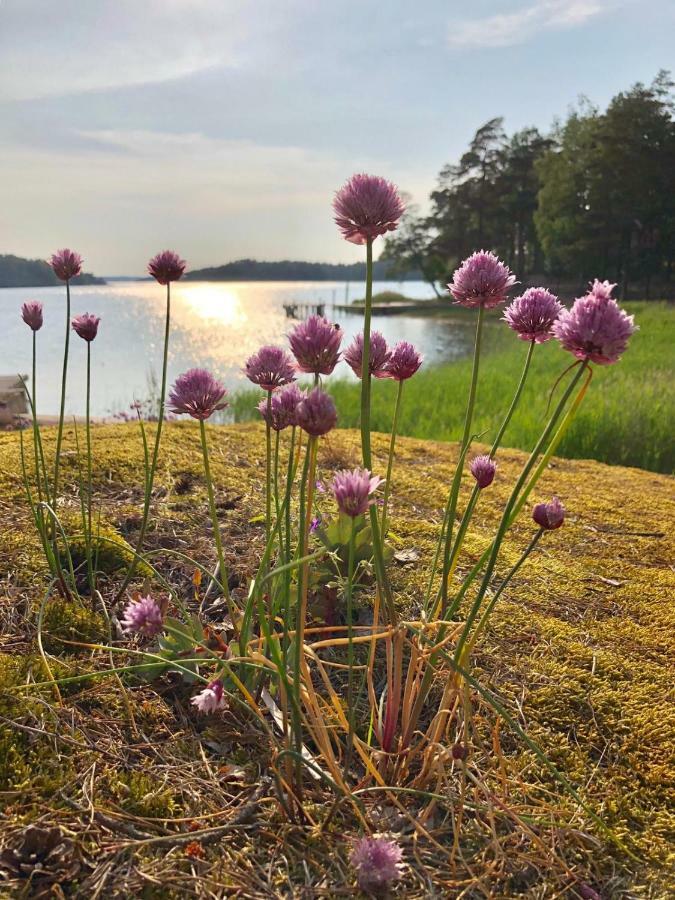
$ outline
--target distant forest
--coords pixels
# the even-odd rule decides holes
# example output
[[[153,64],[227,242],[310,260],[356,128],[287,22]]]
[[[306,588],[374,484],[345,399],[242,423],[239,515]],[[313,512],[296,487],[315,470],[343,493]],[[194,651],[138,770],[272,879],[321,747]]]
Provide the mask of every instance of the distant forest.
[[[31,260],[12,255],[0,255],[0,288],[7,287],[39,287],[57,285],[61,283],[45,260],[35,259]],[[105,284],[105,280],[88,273],[84,273],[73,280],[74,283],[85,284]]]
[[[266,281],[342,281],[363,280],[365,276],[365,263],[341,264],[317,263],[287,260],[274,262],[257,261],[250,259],[243,259],[219,266],[199,269],[186,273],[185,278],[192,280],[236,281],[243,280]],[[420,273],[412,263],[405,271],[389,261],[374,263],[374,280],[386,280],[393,277],[400,280],[421,278]],[[396,272],[392,275],[388,273],[395,268]]]
[[[462,158],[442,168],[436,189],[430,194],[431,212],[426,217],[410,206],[398,230],[388,238],[381,259],[393,263],[393,272],[417,268],[437,292],[463,258],[476,249],[490,249],[506,260],[524,285],[546,277],[549,284],[579,289],[593,276],[618,282],[622,296],[675,298],[675,134],[673,84],[668,72],[660,72],[649,87],[640,83],[614,97],[603,112],[584,99],[546,135],[531,127],[507,136],[500,117],[481,125]]]

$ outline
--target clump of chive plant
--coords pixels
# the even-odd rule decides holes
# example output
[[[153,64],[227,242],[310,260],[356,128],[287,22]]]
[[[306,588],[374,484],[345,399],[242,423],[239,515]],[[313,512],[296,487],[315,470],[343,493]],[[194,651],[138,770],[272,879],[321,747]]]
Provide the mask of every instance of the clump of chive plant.
[[[208,586],[221,588],[230,612],[221,636],[203,625],[179,592],[161,578],[179,618],[170,617],[146,586],[126,603],[121,625],[130,638],[142,637],[145,670],[178,673],[202,686],[190,700],[196,711],[208,715],[241,702],[277,747],[275,770],[286,810],[301,808],[307,769],[342,795],[371,784],[404,786],[413,793],[435,791],[439,771],[472,761],[472,655],[497,603],[542,541],[555,541],[566,511],[558,498],[533,505],[530,532],[506,568],[502,551],[506,534],[525,507],[590,385],[593,364],[610,365],[619,361],[636,326],[612,297],[613,284],[596,280],[568,311],[546,287],[531,288],[509,302],[516,278],[505,263],[486,250],[474,253],[460,264],[448,288],[449,298],[475,312],[476,336],[463,430],[425,585],[417,620],[402,620],[397,579],[390,579],[390,536],[387,531],[398,420],[405,383],[419,371],[423,357],[405,340],[392,347],[371,326],[374,240],[396,229],[404,206],[394,184],[376,176],[356,175],[334,196],[335,220],[344,239],[365,246],[366,278],[362,331],[343,351],[341,329],[324,317],[312,316],[288,334],[288,348],[265,345],[244,363],[244,374],[262,391],[258,407],[266,433],[265,532],[259,559],[250,569],[247,589],[230,591],[209,455],[208,421],[228,404],[225,388],[211,372],[195,367],[177,378],[165,403],[171,284],[182,277],[186,263],[169,250],[150,261],[149,271],[167,293],[161,402],[152,453],[143,430],[146,465],[143,517],[135,559],[117,596],[125,590],[139,561],[160,579],[143,547],[165,413],[190,416],[199,432],[217,568]],[[498,456],[505,430],[523,395],[537,346],[555,340],[574,360],[561,374],[562,392],[498,512],[496,530],[478,560],[464,560],[466,534],[475,512],[502,492],[489,489],[498,473]],[[506,325],[523,344],[523,370],[486,453],[472,451],[474,409],[480,401],[480,357],[484,322],[501,307]],[[342,358],[361,381],[361,466],[331,473],[320,470],[320,445],[338,424],[339,414],[326,382]],[[401,874],[401,847],[389,838],[376,836],[358,841],[351,858],[360,887],[374,892],[388,888]],[[383,482],[373,471],[370,426],[370,393],[383,378],[398,382],[382,504],[377,498]],[[323,591],[345,599],[346,618],[320,624],[310,617],[310,602]],[[359,591],[370,594],[372,615],[365,626],[354,619],[354,590],[361,565],[376,577],[358,581]],[[71,322],[90,354],[99,319],[85,313]],[[35,469],[46,500],[56,497],[47,477],[36,427]],[[25,305],[22,314],[34,337],[42,326],[42,310],[36,302]],[[54,268],[67,285],[81,261],[65,252]],[[87,414],[88,502],[92,500],[90,422]],[[318,573],[328,565],[334,572],[329,587]],[[201,573],[206,564],[179,554]],[[368,656],[357,665],[357,648]],[[91,511],[85,530],[91,532]]]

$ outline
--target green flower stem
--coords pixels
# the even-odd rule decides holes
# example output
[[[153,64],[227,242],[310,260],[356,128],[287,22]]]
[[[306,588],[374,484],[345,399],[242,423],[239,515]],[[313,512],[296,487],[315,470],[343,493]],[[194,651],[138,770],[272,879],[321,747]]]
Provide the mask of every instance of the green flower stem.
[[[269,540],[272,527],[271,518],[272,520],[272,460],[271,437],[271,428],[270,424],[272,391],[267,391],[267,398],[266,433],[266,523],[265,527],[266,531],[266,540]]]
[[[370,409],[371,387],[370,360],[370,342],[372,299],[373,265],[372,239],[368,239],[366,243],[366,277],[364,313],[361,391],[361,434],[363,466],[372,472],[372,459],[370,433]],[[390,622],[395,623],[398,619],[386,572],[377,511],[372,505],[369,512],[373,543],[375,570],[378,587],[383,598]]]
[[[395,450],[395,444],[397,433],[402,394],[403,386],[403,380],[398,380],[397,391],[391,432],[388,462],[383,502],[382,523],[381,528],[382,538],[386,538],[386,531],[388,507],[388,503],[391,490],[391,482]]]
[[[90,410],[91,376],[91,342],[87,341],[86,403],[86,434],[87,458],[87,564],[90,589],[92,593],[95,588],[92,555],[92,501],[93,481],[91,429]]]
[[[540,528],[533,537],[517,562],[508,573],[490,600],[483,613],[466,648],[467,653],[470,653],[480,634],[485,627],[494,607],[511,580],[516,574],[538,543],[545,531]]]
[[[587,364],[586,360],[579,368],[562,397],[553,415],[549,421],[531,454],[513,489],[512,493],[506,505],[494,540],[491,546],[486,568],[481,585],[458,642],[455,652],[455,662],[459,663],[463,658],[463,650],[468,638],[474,621],[480,609],[484,597],[489,585],[504,537],[511,521],[511,516],[520,493],[525,485],[541,451],[553,432],[554,427],[575,387],[584,373]]]
[[[32,330],[32,414],[34,455],[36,484],[39,502],[42,502],[43,496],[42,481],[40,473],[39,456],[39,431],[36,416],[36,398],[37,394],[36,377],[36,359],[37,355],[36,338],[36,331]],[[45,494],[47,501],[49,501],[49,495]],[[45,492],[47,487],[45,483]]]
[[[460,449],[460,456],[451,489],[448,505],[447,523],[445,533],[441,587],[442,608],[447,607],[448,597],[448,580],[450,565],[450,554],[456,508],[465,456],[468,449],[476,397],[481,348],[483,326],[485,310],[484,305],[480,304],[478,310],[470,389],[467,404],[463,434]]]
[[[217,515],[213,485],[210,467],[208,447],[205,424],[203,420],[199,420],[200,434],[208,496],[209,507],[214,533],[214,537],[216,546],[220,580],[225,598],[227,602],[235,631],[237,631],[237,619],[236,612],[229,593],[227,568],[225,564],[219,523]]]
[[[346,604],[348,639],[348,674],[347,697],[347,710],[349,729],[344,769],[346,774],[350,764],[355,730],[355,722],[353,698],[353,674],[354,658],[353,635],[353,589],[355,554],[355,542],[356,534],[355,519],[351,518],[351,524],[348,553],[348,565],[346,589]]]
[[[70,283],[68,279],[66,282],[66,326],[62,372],[62,377],[60,411],[57,435],[55,458],[53,501],[55,505],[58,493],[61,451],[63,432],[66,392],[69,348],[71,308],[70,291]]]
[[[168,365],[168,355],[170,328],[171,290],[170,292],[170,281],[166,286],[166,307],[162,375],[157,426],[150,470],[146,474],[146,485],[142,520],[138,540],[136,546],[136,553],[131,562],[123,583],[118,592],[118,600],[122,595],[134,576],[144,543],[148,525],[152,491],[158,462],[165,407],[166,388]]]
[[[525,362],[518,385],[510,406],[493,442],[489,456],[494,459],[504,434],[519,403],[529,370],[535,344],[533,340],[529,345]],[[450,562],[448,570],[448,582],[451,577],[462,547],[465,536],[479,498],[481,489],[475,484],[470,499],[460,525],[450,556]],[[446,585],[445,602],[441,610],[441,616],[445,617],[447,610],[447,587]],[[439,598],[443,593],[439,591]]]

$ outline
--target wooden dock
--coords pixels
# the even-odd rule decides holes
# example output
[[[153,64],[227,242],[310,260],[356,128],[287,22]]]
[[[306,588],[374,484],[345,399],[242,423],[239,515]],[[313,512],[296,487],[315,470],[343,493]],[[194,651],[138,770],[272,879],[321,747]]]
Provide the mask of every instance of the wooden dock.
[[[359,315],[365,310],[362,304],[333,304],[321,303],[316,304],[300,303],[289,303],[283,305],[287,318],[303,320],[312,315],[325,316],[328,309],[333,316],[337,313]],[[425,301],[418,302],[397,302],[386,304],[376,304],[371,307],[371,315],[376,316],[386,316],[422,314],[447,310],[448,306],[447,302]]]

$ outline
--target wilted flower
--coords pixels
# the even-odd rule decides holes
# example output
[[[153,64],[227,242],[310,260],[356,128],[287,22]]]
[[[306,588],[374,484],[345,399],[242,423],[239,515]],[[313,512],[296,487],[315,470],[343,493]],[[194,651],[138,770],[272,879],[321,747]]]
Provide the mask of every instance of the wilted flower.
[[[372,476],[368,470],[357,468],[351,471],[345,470],[336,472],[332,484],[332,490],[339,508],[341,512],[353,518],[364,514],[375,500],[371,496],[383,480],[377,476]]]
[[[332,397],[317,387],[312,390],[297,406],[296,415],[297,424],[305,431],[312,436],[322,436],[334,428],[337,422],[337,412]]]
[[[493,253],[482,250],[474,253],[463,261],[453,276],[453,282],[447,286],[458,304],[468,307],[483,306],[488,309],[506,301],[508,291],[517,281],[507,266],[498,259]]]
[[[397,841],[381,836],[376,835],[372,837],[364,837],[357,841],[351,854],[350,861],[356,871],[358,884],[361,889],[367,891],[377,891],[388,887],[391,882],[400,878],[402,874],[402,849]]]
[[[178,414],[187,414],[198,420],[204,420],[210,417],[215,411],[224,409],[228,404],[224,399],[226,391],[222,384],[207,371],[202,369],[190,369],[176,379],[169,396],[169,405],[172,412]]]
[[[191,699],[191,703],[203,714],[210,714],[224,707],[225,703],[224,696],[224,687],[221,679],[216,679],[208,684],[206,687]]]
[[[22,306],[21,314],[23,320],[34,332],[40,329],[43,324],[43,304],[39,301],[35,300],[31,300],[25,302]]]
[[[369,353],[369,370],[371,375],[378,378],[386,378],[389,374],[387,366],[391,355],[385,339],[379,331],[373,331],[370,336]],[[362,377],[363,340],[363,334],[358,334],[344,353],[344,359],[359,378]]]
[[[269,345],[262,347],[246,361],[244,372],[250,381],[265,390],[272,391],[293,381],[295,377],[295,368],[290,355],[280,348]]]
[[[81,256],[77,253],[69,249],[62,249],[53,254],[49,262],[49,264],[59,279],[63,281],[68,281],[81,273],[83,261]]]
[[[548,530],[553,530],[559,528],[563,523],[565,515],[565,508],[557,497],[553,497],[548,503],[542,503],[538,504],[533,508],[532,517],[535,522],[543,529]]]
[[[632,315],[627,315],[610,295],[613,286],[606,282],[602,283],[596,280],[590,293],[583,297],[576,299],[571,310],[563,310],[553,326],[553,333],[560,341],[564,349],[572,352],[575,357],[602,365],[615,363],[626,349],[629,337],[637,330]]]
[[[101,318],[88,313],[84,313],[74,318],[71,324],[73,329],[81,338],[89,343],[94,340],[97,335],[98,327]]]
[[[482,489],[489,486],[494,480],[496,469],[496,464],[489,455],[481,455],[474,458],[470,465],[470,470],[477,483],[478,487]]]
[[[397,381],[407,380],[415,374],[422,364],[423,358],[412,344],[406,341],[400,341],[395,346],[391,352],[389,359],[385,367],[387,375]]]
[[[515,298],[505,310],[503,318],[522,340],[533,341],[540,343],[550,340],[553,336],[551,328],[563,309],[556,296],[541,286],[527,289],[520,297]]]
[[[121,623],[125,632],[138,632],[147,636],[154,636],[162,630],[163,625],[161,608],[154,599],[149,595],[129,602],[124,611]]]
[[[363,244],[387,232],[395,230],[405,208],[402,200],[395,185],[381,177],[364,174],[354,174],[336,194],[333,203],[335,221],[346,240],[356,244]]]
[[[318,315],[312,315],[305,321],[297,325],[288,335],[291,350],[297,362],[297,367],[301,372],[315,374],[328,375],[332,373],[340,357],[340,346],[343,334],[339,326]]]
[[[298,388],[297,384],[292,383],[272,395],[269,404],[267,397],[261,400],[257,408],[264,420],[275,431],[281,431],[290,426],[296,425],[296,412],[298,404],[304,399],[305,393]]]
[[[173,251],[166,250],[159,253],[148,262],[148,271],[150,275],[156,279],[159,284],[166,285],[173,281],[177,281],[183,276],[186,266],[186,262],[180,258],[178,254]]]

